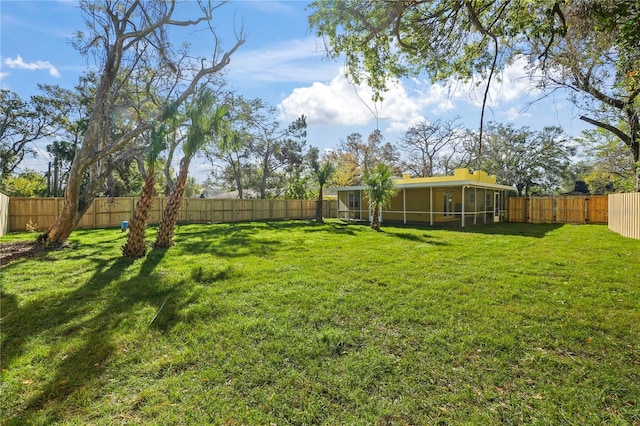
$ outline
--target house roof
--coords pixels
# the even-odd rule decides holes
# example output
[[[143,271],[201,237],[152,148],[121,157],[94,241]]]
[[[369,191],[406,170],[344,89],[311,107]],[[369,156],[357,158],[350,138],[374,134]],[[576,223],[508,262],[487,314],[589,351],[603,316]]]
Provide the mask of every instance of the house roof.
[[[454,176],[444,176],[421,178],[412,178],[408,175],[405,175],[401,178],[393,179],[397,188],[418,188],[464,186],[478,187],[491,189],[506,190],[515,190],[516,188],[508,185],[496,184],[496,175],[488,175],[486,172],[478,170],[472,173],[467,169],[454,169]],[[359,185],[357,186],[351,186],[335,188],[338,191],[361,190],[366,189],[366,185]]]

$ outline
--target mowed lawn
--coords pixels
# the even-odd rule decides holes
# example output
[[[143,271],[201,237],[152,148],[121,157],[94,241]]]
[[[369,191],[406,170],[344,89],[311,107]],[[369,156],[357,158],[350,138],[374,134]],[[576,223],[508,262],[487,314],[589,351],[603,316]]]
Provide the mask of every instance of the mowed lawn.
[[[323,225],[310,222],[285,221],[281,222],[178,226],[175,246],[167,250],[150,250],[147,257],[133,262],[119,255],[126,236],[118,229],[74,231],[71,248],[12,263],[1,269],[2,384],[0,402],[4,424],[141,424],[312,425],[595,424],[632,425],[640,423],[640,241],[626,239],[599,226],[496,224],[456,230],[386,226],[380,234],[364,226],[331,221]],[[0,242],[34,237],[28,233],[3,237]],[[147,236],[153,241],[155,229],[150,228]]]

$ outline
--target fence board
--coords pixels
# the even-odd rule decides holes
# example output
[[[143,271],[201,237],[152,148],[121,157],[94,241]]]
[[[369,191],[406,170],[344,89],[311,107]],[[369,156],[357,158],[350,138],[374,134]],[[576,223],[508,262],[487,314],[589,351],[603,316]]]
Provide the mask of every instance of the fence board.
[[[186,198],[182,201],[178,216],[178,223],[215,223],[262,220],[299,219],[315,219],[316,200],[254,200]],[[64,200],[60,198],[10,198],[8,210],[8,231],[26,231],[27,223],[37,224],[38,229],[46,229],[53,223],[62,207]],[[79,223],[77,228],[98,228],[119,227],[123,220],[131,220],[137,201],[137,197],[120,197],[118,198],[96,198]],[[153,199],[148,224],[159,224],[167,201],[167,197],[157,197]],[[323,205],[324,218],[337,217],[337,200],[324,200]]]
[[[597,196],[560,196],[538,197],[510,197],[506,199],[506,220],[510,222],[531,223],[566,223],[581,224],[585,223],[600,224],[606,224],[608,219],[608,199],[606,195]]]
[[[512,197],[507,199],[506,212],[506,220],[509,222],[527,222],[528,214],[528,198],[518,197],[519,198]]]
[[[529,199],[529,217],[531,223],[550,223],[554,222],[554,199],[551,197],[535,197]]]
[[[9,197],[4,194],[0,193],[0,238],[9,231]]]
[[[587,218],[588,223],[600,224],[604,223],[608,223],[608,215],[609,205],[608,196],[599,196],[597,197],[589,197],[588,201]]]
[[[628,193],[624,194],[612,194],[608,196],[609,212],[608,228],[612,231],[618,233],[623,236],[640,240],[640,193]]]

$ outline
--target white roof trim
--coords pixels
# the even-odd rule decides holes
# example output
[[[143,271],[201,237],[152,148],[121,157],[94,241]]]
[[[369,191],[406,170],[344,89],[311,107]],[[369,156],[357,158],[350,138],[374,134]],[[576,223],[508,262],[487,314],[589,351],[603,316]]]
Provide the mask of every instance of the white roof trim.
[[[407,188],[419,188],[456,187],[469,186],[486,189],[505,190],[516,190],[516,187],[493,183],[479,182],[471,180],[465,180],[463,181],[449,181],[427,182],[404,183],[396,184],[396,187],[400,189]],[[331,188],[334,190],[342,192],[345,191],[366,190],[367,186],[363,185],[353,186]]]

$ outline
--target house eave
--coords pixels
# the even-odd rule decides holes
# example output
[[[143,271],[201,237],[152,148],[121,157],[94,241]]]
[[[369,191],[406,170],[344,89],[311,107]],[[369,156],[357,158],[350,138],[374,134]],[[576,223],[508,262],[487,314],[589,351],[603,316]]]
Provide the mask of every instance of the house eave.
[[[508,191],[513,190],[515,192],[516,188],[512,186],[485,182],[479,182],[471,180],[463,180],[461,181],[424,182],[406,183],[395,184],[398,189],[415,188],[431,188],[454,187],[472,187],[485,189],[504,190]],[[355,191],[366,190],[367,186],[363,185],[356,186],[338,187],[333,189],[340,192],[349,191]]]

